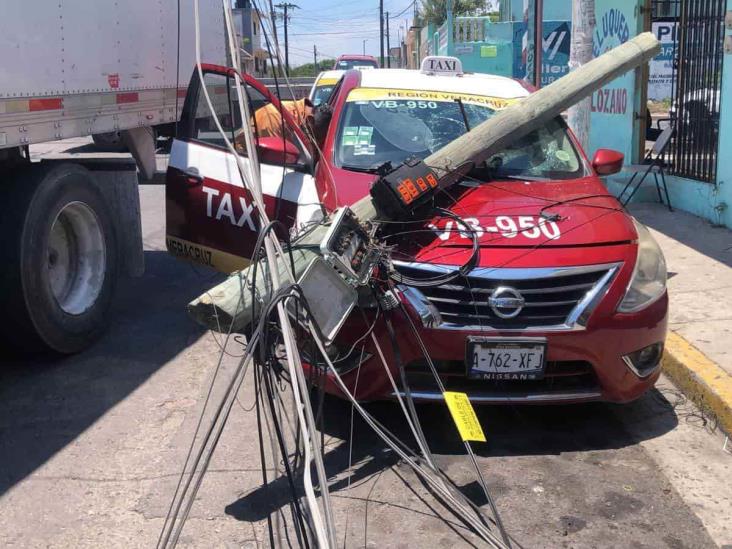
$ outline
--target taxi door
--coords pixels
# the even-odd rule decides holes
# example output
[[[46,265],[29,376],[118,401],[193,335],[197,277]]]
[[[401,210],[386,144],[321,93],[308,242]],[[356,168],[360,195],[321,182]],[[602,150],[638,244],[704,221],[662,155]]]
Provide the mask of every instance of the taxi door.
[[[240,173],[235,156],[230,152],[216,126],[215,115],[246,166],[250,161],[247,156],[234,73],[223,67],[204,66],[203,83],[195,72],[184,103],[183,111],[171,149],[166,179],[166,243],[168,251],[175,256],[229,273],[247,266],[250,262],[262,223],[262,218]],[[312,158],[305,136],[285,112],[285,124],[271,124],[266,133],[258,130],[256,120],[262,120],[262,114],[274,112],[279,118],[280,104],[261,83],[246,75],[242,79],[246,98],[249,102],[257,147],[266,213],[270,220],[279,219],[288,230],[318,220],[322,214],[312,172]],[[216,114],[211,114],[203,90],[205,86]]]

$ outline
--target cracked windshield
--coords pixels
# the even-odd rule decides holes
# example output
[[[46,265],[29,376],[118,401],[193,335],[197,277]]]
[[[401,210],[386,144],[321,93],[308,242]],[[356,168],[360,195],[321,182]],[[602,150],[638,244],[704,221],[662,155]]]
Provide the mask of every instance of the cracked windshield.
[[[361,88],[351,93],[346,104],[337,141],[336,160],[340,167],[356,171],[372,171],[387,162],[397,165],[409,157],[425,158],[494,115],[498,110],[463,100],[456,94],[452,100],[431,100],[400,98],[387,99],[373,93],[379,91]],[[479,169],[493,177],[525,176],[531,178],[554,178],[567,179],[582,176],[584,172],[582,164],[561,120],[555,118],[544,127],[529,134],[487,160]],[[380,97],[375,100],[367,96]]]

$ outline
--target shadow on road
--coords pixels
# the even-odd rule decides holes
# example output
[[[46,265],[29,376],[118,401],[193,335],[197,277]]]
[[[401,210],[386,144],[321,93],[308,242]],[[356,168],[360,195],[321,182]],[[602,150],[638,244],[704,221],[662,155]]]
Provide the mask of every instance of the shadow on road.
[[[108,332],[93,346],[79,355],[61,358],[14,359],[0,363],[0,495],[31,473],[77,437],[114,406],[142,384],[163,365],[200,337],[203,331],[186,316],[184,305],[214,284],[219,276],[211,271],[189,268],[162,251],[149,251],[145,253],[146,273],[142,278],[121,281]]]
[[[676,427],[678,419],[672,404],[658,391],[654,389],[636,402],[624,405],[613,405],[600,403],[566,406],[489,406],[478,408],[477,413],[488,439],[488,443],[473,443],[473,448],[478,457],[535,456],[558,455],[562,453],[617,449],[660,436]],[[355,413],[351,463],[358,464],[350,480],[351,486],[373,477],[398,462],[398,458]],[[274,479],[227,506],[226,513],[239,520],[248,521],[263,520],[272,512],[291,503],[291,491],[285,476]],[[439,456],[464,456],[465,449],[445,407],[436,403],[417,406],[421,423],[432,452]],[[411,433],[397,404],[390,402],[377,402],[367,405],[367,409],[401,441],[416,449]],[[347,442],[350,438],[350,405],[334,398],[327,398],[324,413],[326,435]],[[349,447],[348,443],[334,445],[323,454],[329,478],[339,477],[329,485],[332,493],[347,487],[347,481],[341,478],[349,465]],[[475,482],[459,488],[478,505],[484,504],[482,491]]]

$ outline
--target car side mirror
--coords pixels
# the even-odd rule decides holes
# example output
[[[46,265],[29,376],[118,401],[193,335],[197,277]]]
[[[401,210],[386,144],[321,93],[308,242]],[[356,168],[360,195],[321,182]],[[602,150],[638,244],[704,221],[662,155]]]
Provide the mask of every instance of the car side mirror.
[[[617,151],[610,149],[598,149],[596,152],[592,161],[592,166],[598,175],[605,176],[617,173],[622,169],[624,159],[624,155]]]
[[[260,162],[268,164],[283,165],[292,165],[297,163],[300,157],[300,152],[294,144],[279,137],[260,137],[257,142],[257,151]]]

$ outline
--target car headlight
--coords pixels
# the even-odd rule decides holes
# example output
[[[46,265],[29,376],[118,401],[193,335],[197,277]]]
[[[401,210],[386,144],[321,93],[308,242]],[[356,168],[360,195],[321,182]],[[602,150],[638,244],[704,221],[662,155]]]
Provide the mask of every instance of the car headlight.
[[[638,247],[636,264],[632,275],[631,281],[617,311],[624,313],[631,313],[643,309],[661,297],[666,289],[667,273],[665,261],[662,251],[646,227],[633,219],[638,235]]]

